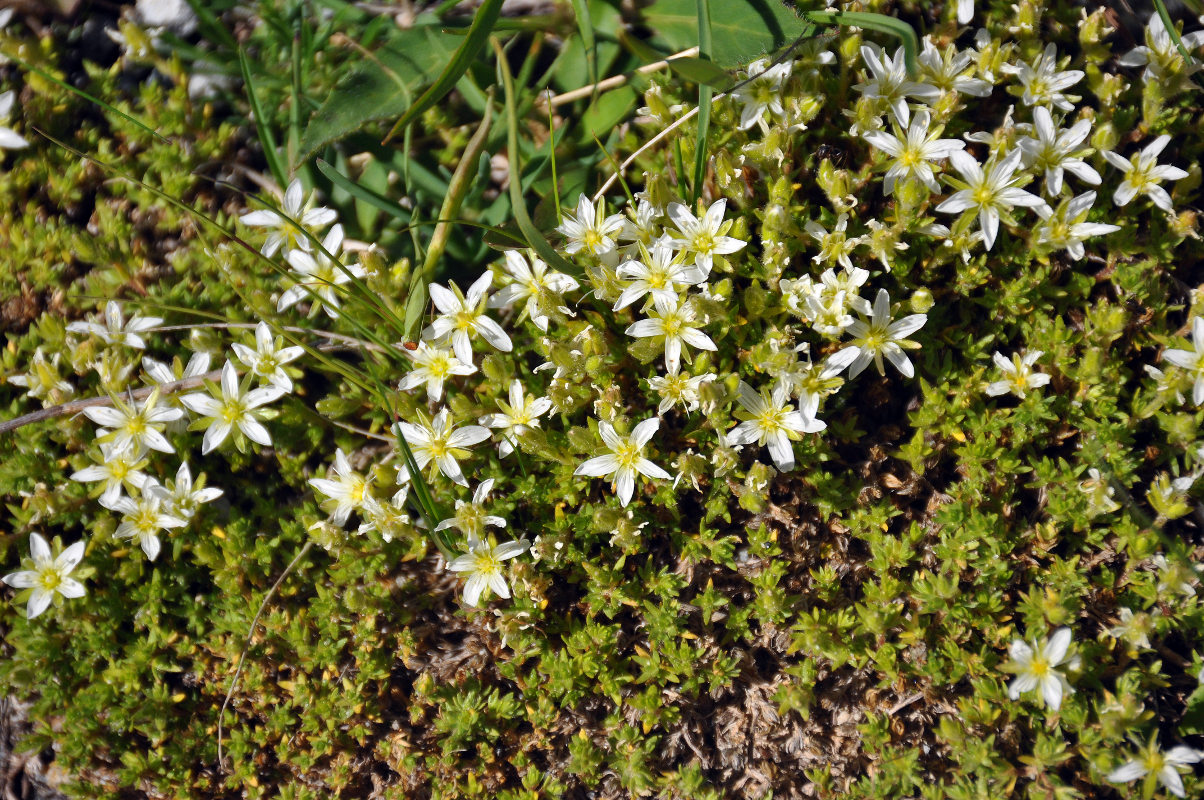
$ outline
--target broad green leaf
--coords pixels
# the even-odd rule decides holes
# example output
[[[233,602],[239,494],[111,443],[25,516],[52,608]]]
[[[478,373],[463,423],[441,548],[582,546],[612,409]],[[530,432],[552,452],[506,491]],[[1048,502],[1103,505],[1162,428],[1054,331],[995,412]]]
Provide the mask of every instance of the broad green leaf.
[[[448,62],[463,38],[429,27],[398,30],[383,48],[363,54],[361,66],[337,84],[330,96],[309,122],[301,140],[299,161],[306,160],[318,149],[360,129],[371,122],[399,117],[410,107],[420,89],[434,80],[442,66]]]
[[[582,125],[586,134],[592,136],[605,136],[626,117],[629,111],[635,106],[637,98],[636,92],[630,86],[623,86],[601,94],[582,116]]]
[[[719,91],[725,91],[731,88],[735,82],[731,75],[719,66],[709,59],[690,57],[684,57],[669,60],[669,66],[671,70],[683,78],[692,82],[710,87]]]
[[[329,179],[336,186],[346,191],[356,199],[383,211],[397,219],[407,222],[411,219],[411,214],[395,202],[339,173],[332,165],[319,158],[316,163],[318,170]]]
[[[807,23],[778,0],[724,0],[717,7],[711,21],[712,43],[711,60],[724,69],[746,64],[753,59],[792,43],[807,29]],[[696,0],[658,0],[643,12],[644,23],[656,33],[655,41],[670,52],[679,52],[698,44],[698,17]]]
[[[713,90],[711,86],[705,83],[699,83],[699,109],[695,157],[695,166],[691,200],[696,202],[702,191],[702,186],[705,176],[708,153],[707,147]],[[699,55],[703,58],[709,59],[712,55],[713,41],[713,31],[709,0],[696,0]]]

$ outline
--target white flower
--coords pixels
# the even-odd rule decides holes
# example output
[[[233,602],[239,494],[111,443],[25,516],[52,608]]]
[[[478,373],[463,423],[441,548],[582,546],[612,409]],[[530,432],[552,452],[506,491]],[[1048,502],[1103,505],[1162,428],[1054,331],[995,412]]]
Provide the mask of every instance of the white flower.
[[[517,379],[513,379],[509,388],[509,402],[496,400],[501,413],[487,414],[479,420],[481,424],[489,428],[501,429],[499,448],[499,456],[504,457],[513,452],[519,437],[531,428],[540,427],[539,417],[551,410],[553,403],[548,397],[525,396],[522,383]]]
[[[464,364],[472,364],[472,337],[477,334],[499,351],[508,352],[512,350],[511,340],[499,325],[484,314],[489,298],[488,290],[492,281],[492,272],[486,271],[470,286],[466,297],[454,282],[450,282],[451,289],[432,283],[429,287],[431,298],[441,314],[423,331],[423,337],[440,346],[444,346],[450,341],[457,358]]]
[[[809,220],[805,226],[805,231],[820,244],[820,252],[812,259],[814,263],[838,263],[851,272],[854,268],[849,256],[862,241],[861,237],[848,238],[846,234],[848,214],[842,213],[838,216],[834,229],[830,232],[817,220]]]
[[[1044,221],[1035,230],[1036,237],[1035,242],[1038,246],[1052,250],[1064,250],[1076,261],[1085,257],[1084,241],[1090,237],[1104,235],[1121,229],[1119,225],[1087,222],[1087,217],[1096,198],[1096,192],[1090,191],[1074,197],[1063,199],[1053,212],[1047,207],[1039,207],[1035,210]]]
[[[370,480],[352,469],[348,460],[341,448],[336,448],[334,469],[337,479],[312,478],[308,482],[313,488],[335,502],[330,513],[331,521],[338,526],[344,525],[352,511],[361,510],[375,502],[369,492]],[[324,509],[330,507],[330,502],[323,503]]]
[[[415,351],[404,351],[409,358],[413,360],[415,367],[400,380],[398,387],[400,391],[407,391],[425,383],[428,399],[432,402],[438,402],[442,396],[445,381],[452,376],[474,374],[478,369],[471,363],[464,364],[451,350],[430,346],[426,341],[419,341]]]
[[[271,258],[283,245],[286,251],[297,249],[309,252],[311,244],[304,231],[316,233],[337,219],[336,212],[323,207],[309,208],[315,198],[312,194],[306,201],[300,179],[293,179],[287,188],[283,197],[282,214],[270,209],[257,210],[239,217],[243,225],[273,229],[261,249],[262,255]],[[334,254],[334,249],[327,247]]]
[[[164,498],[165,510],[171,515],[189,520],[194,516],[199,506],[214,500],[224,493],[221,489],[205,486],[205,476],[202,472],[195,484],[187,461],[181,463],[174,480],[168,479],[164,490],[167,494]]]
[[[950,154],[950,161],[963,177],[965,182],[950,180],[959,190],[939,205],[936,210],[943,213],[961,213],[969,210],[977,212],[987,251],[992,248],[998,233],[1001,216],[1006,215],[1014,206],[1031,207],[1042,207],[1047,205],[1044,200],[1018,187],[1025,176],[1013,176],[1023,157],[1023,152],[1017,149],[992,164],[988,173],[984,173],[981,167],[974,157],[963,151],[955,151]]]
[[[710,274],[715,255],[727,255],[737,252],[746,246],[746,242],[726,235],[733,221],[724,221],[726,198],[721,198],[708,207],[702,219],[698,218],[682,203],[671,203],[668,207],[668,214],[679,235],[671,237],[671,244],[694,255],[696,264],[705,276]]]
[[[164,320],[160,318],[132,316],[127,323],[124,319],[120,303],[111,300],[106,303],[103,325],[93,322],[72,322],[66,328],[71,332],[96,335],[108,344],[121,344],[138,349],[144,349],[147,345],[141,334],[160,325]]]
[[[1154,630],[1154,621],[1150,614],[1143,612],[1135,613],[1127,607],[1120,607],[1118,623],[1106,630],[1110,636],[1127,642],[1132,645],[1148,648],[1152,646],[1148,635]]]
[[[1204,403],[1204,363],[1202,359],[1204,355],[1204,318],[1193,316],[1191,320],[1193,348],[1194,352],[1181,349],[1167,349],[1162,355],[1162,359],[1171,363],[1185,370],[1194,376],[1193,396],[1193,403],[1198,406]]]
[[[959,25],[966,25],[972,20],[974,13],[974,0],[957,0],[956,17]]]
[[[707,276],[694,264],[687,265],[675,253],[668,241],[661,240],[655,243],[650,254],[643,250],[644,261],[630,260],[620,264],[616,272],[619,278],[632,281],[622,292],[612,310],[618,311],[647,295],[651,295],[654,301],[659,298],[669,302],[675,300],[682,289],[702,283]]]
[[[870,72],[870,80],[854,87],[867,98],[884,100],[889,105],[904,126],[910,121],[910,109],[907,102],[908,97],[924,101],[938,100],[942,91],[934,85],[909,80],[903,48],[898,48],[893,58],[875,45],[865,43],[859,50]]]
[[[69,599],[83,597],[86,591],[80,582],[68,576],[82,559],[85,551],[84,541],[77,542],[66,548],[56,557],[52,556],[51,550],[45,539],[37,533],[30,533],[30,549],[33,568],[4,575],[3,581],[16,589],[31,589],[26,610],[27,619],[32,619],[45,611],[57,594]]]
[[[764,118],[767,111],[772,117],[781,117],[785,114],[782,102],[782,83],[790,77],[791,65],[787,62],[769,66],[767,59],[758,59],[748,65],[748,73],[749,79],[732,92],[733,98],[743,104],[739,126],[739,130],[746,130],[757,124],[767,128]]]
[[[1034,641],[1031,645],[1020,639],[1015,639],[1010,646],[1011,663],[1007,666],[1017,674],[1008,687],[1009,698],[1016,701],[1021,694],[1037,689],[1044,704],[1055,711],[1059,710],[1064,695],[1074,692],[1064,675],[1055,668],[1065,664],[1069,670],[1077,670],[1080,662],[1078,655],[1067,660],[1067,654],[1072,638],[1071,629],[1063,627],[1054,632],[1052,636],[1039,645]]]
[[[1025,137],[1018,140],[1017,144],[1023,154],[1023,163],[1026,168],[1035,168],[1044,171],[1046,192],[1052,197],[1059,195],[1062,189],[1064,171],[1069,171],[1088,185],[1100,185],[1101,177],[1097,171],[1078,156],[1089,154],[1091,149],[1079,149],[1090,133],[1092,123],[1091,119],[1081,119],[1068,130],[1060,131],[1054,124],[1050,112],[1043,105],[1033,109],[1035,138]]]
[[[315,294],[329,317],[337,318],[336,310],[340,307],[339,292],[335,289],[355,279],[363,278],[366,274],[362,265],[344,265],[338,259],[343,248],[344,232],[341,224],[336,224],[322,240],[322,251],[315,255],[300,249],[290,250],[287,255],[288,262],[295,274],[294,284],[280,295],[276,308],[280,312]]]
[[[612,486],[624,507],[628,504],[634,491],[636,473],[653,478],[670,479],[670,475],[660,467],[643,457],[643,449],[659,428],[660,418],[652,417],[637,424],[629,436],[620,436],[609,422],[600,421],[598,427],[601,438],[611,453],[589,459],[576,469],[574,476],[603,477],[613,475]]]
[[[1204,752],[1185,746],[1177,746],[1164,753],[1158,750],[1156,733],[1150,740],[1146,748],[1135,757],[1109,774],[1107,780],[1114,783],[1126,783],[1151,775],[1174,796],[1181,798],[1186,796],[1184,786],[1178,771],[1190,771],[1192,765],[1204,759]]]
[[[100,447],[101,455],[101,463],[76,471],[70,476],[72,480],[83,482],[104,482],[104,488],[99,497],[100,505],[111,509],[125,487],[132,495],[134,489],[140,490],[150,477],[140,470],[147,464],[145,447],[134,450],[119,448],[109,443],[102,443]]]
[[[625,219],[622,214],[605,216],[604,199],[599,198],[596,204],[592,203],[583,192],[579,197],[575,216],[565,213],[562,224],[555,229],[566,237],[565,249],[570,255],[583,251],[589,256],[600,257],[608,254],[615,250],[615,238],[624,228]]]
[[[1078,96],[1064,94],[1062,90],[1069,88],[1084,78],[1085,74],[1082,70],[1058,71],[1056,46],[1052,42],[1047,45],[1042,54],[1038,55],[1032,64],[1004,65],[1001,69],[1007,73],[1016,75],[1024,88],[1021,99],[1026,106],[1050,104],[1066,112],[1074,112],[1074,102],[1080,100]]]
[[[200,376],[208,372],[211,359],[210,354],[201,350],[192,354],[187,363],[181,370],[178,359],[173,359],[172,367],[148,356],[143,356],[142,365],[152,383],[160,384],[169,383],[188,378]]]
[[[0,126],[0,149],[20,149],[28,146],[29,142],[9,127]],[[0,94],[0,120],[7,120],[11,112],[15,99],[15,90],[10,90]],[[0,63],[7,60],[3,59]]]
[[[237,372],[232,362],[227,361],[223,367],[220,386],[211,388],[209,394],[194,393],[179,398],[187,408],[209,420],[200,426],[206,429],[202,445],[202,454],[207,454],[222,444],[233,428],[237,427],[238,431],[248,439],[263,446],[271,446],[270,434],[259,420],[264,418],[263,412],[257,409],[280,398],[286,392],[278,386],[261,387],[248,392],[240,385]]]
[[[678,372],[674,372],[662,377],[658,376],[649,379],[649,387],[660,394],[661,400],[658,406],[658,414],[663,414],[678,404],[682,405],[688,413],[699,408],[699,391],[703,383],[715,380],[717,376],[711,373],[694,376]]]
[[[412,523],[410,517],[404,511],[408,491],[404,486],[387,503],[375,502],[365,505],[361,512],[363,520],[356,532],[361,535],[377,530],[385,542],[391,542],[396,534],[400,534],[408,529]]]
[[[143,404],[126,404],[119,396],[112,396],[114,407],[92,406],[84,409],[84,413],[88,418],[110,430],[97,438],[101,442],[111,442],[115,448],[139,450],[143,447],[166,453],[174,453],[174,448],[162,433],[164,424],[184,417],[184,412],[179,408],[157,407],[160,392],[157,386]]]
[[[552,302],[561,294],[579,289],[579,283],[573,278],[560,272],[550,271],[543,261],[533,256],[530,263],[517,251],[509,250],[505,252],[506,269],[514,281],[500,290],[488,301],[489,308],[503,308],[525,299],[524,312],[540,331],[547,331],[549,318],[540,308],[541,302]]]
[[[927,321],[927,314],[913,314],[896,321],[891,320],[889,293],[884,289],[880,289],[873,305],[872,315],[869,321],[857,320],[847,330],[853,338],[853,343],[840,352],[855,351],[857,355],[849,364],[849,378],[856,377],[872,360],[881,376],[885,374],[882,359],[884,355],[905,377],[910,378],[914,376],[914,368],[902,349],[919,349],[919,343],[904,338],[921,328]]]
[[[264,383],[280,387],[286,392],[292,392],[293,382],[284,369],[284,365],[301,356],[305,350],[300,346],[282,347],[282,337],[278,336],[274,337],[268,323],[260,321],[257,326],[255,334],[256,346],[254,350],[240,343],[235,343],[231,345],[239,361]]]
[[[891,156],[893,160],[884,177],[884,194],[889,195],[893,193],[896,181],[909,177],[918,179],[933,192],[939,192],[940,188],[929,163],[945,159],[953,152],[965,148],[964,142],[951,139],[940,139],[940,128],[929,133],[930,115],[926,109],[916,114],[905,136],[896,127],[895,136],[879,130],[861,134],[869,143]]]
[[[482,539],[488,526],[505,528],[506,520],[496,515],[487,515],[484,510],[484,504],[488,499],[495,481],[490,477],[479,484],[473,494],[472,501],[467,503],[462,500],[456,499],[454,516],[441,522],[435,527],[435,531],[441,531],[454,527],[463,533],[470,543]]]
[[[716,351],[717,347],[710,337],[700,330],[696,312],[690,299],[675,298],[669,302],[657,297],[650,318],[635,322],[626,329],[626,334],[638,338],[647,337],[663,341],[666,370],[671,373],[679,371],[683,343],[702,350]]]
[[[71,383],[61,378],[58,372],[61,355],[56,351],[48,362],[42,348],[38,345],[29,365],[29,370],[26,374],[12,376],[6,379],[9,383],[27,388],[27,395],[34,398],[46,400],[48,405],[60,402],[74,393],[74,388]]]
[[[1168,560],[1164,554],[1158,553],[1151,557],[1151,565],[1159,571],[1157,588],[1158,593],[1173,591],[1187,597],[1195,597],[1196,590],[1193,584],[1197,581],[1196,575],[1190,567],[1179,560]],[[1170,481],[1164,480],[1165,487],[1164,494],[1177,493],[1182,496],[1190,490],[1196,479],[1196,475],[1186,475]],[[1158,490],[1159,486],[1155,485],[1154,490]],[[1164,498],[1169,502],[1172,498]]]
[[[795,462],[792,440],[799,440],[803,433],[814,433],[827,428],[825,423],[812,417],[808,418],[788,404],[789,390],[783,382],[775,383],[771,393],[763,387],[759,393],[742,380],[739,386],[738,401],[744,410],[735,412],[735,416],[743,421],[724,437],[728,446],[756,443],[768,447],[774,463],[780,471],[786,472],[793,469]]]
[[[1117,60],[1118,65],[1126,67],[1146,66],[1143,75],[1143,82],[1148,83],[1166,81],[1183,71],[1184,64],[1182,55],[1172,40],[1159,14],[1155,11],[1151,14],[1145,34],[1146,45],[1137,47]],[[1180,39],[1184,47],[1189,53],[1204,45],[1204,30],[1181,35]],[[1193,63],[1190,73],[1199,70],[1198,63]]]
[[[838,376],[858,357],[860,349],[845,348],[829,356],[817,365],[810,360],[797,362],[790,371],[783,373],[782,381],[791,393],[797,394],[799,401],[799,411],[806,418],[816,419],[822,399],[836,392],[843,385],[844,380]]]
[[[490,437],[489,429],[480,426],[472,425],[456,428],[447,408],[440,410],[429,424],[420,417],[420,424],[399,421],[396,426],[398,432],[409,445],[419,469],[423,469],[433,462],[443,474],[454,482],[464,486],[468,485],[457,460],[469,456],[468,448]],[[408,477],[408,470],[403,474]]]
[[[1041,350],[1033,350],[1022,357],[1017,353],[1012,355],[1010,360],[997,350],[993,356],[994,363],[1004,374],[1004,378],[989,385],[986,389],[986,394],[990,396],[998,396],[1009,392],[1022,399],[1026,397],[1027,390],[1042,387],[1049,383],[1051,375],[1033,371],[1032,367],[1043,354]]]
[[[1111,164],[1125,173],[1125,177],[1112,196],[1117,207],[1126,205],[1137,196],[1144,194],[1156,205],[1168,213],[1174,211],[1170,194],[1158,184],[1165,180],[1177,181],[1187,177],[1188,173],[1179,167],[1157,164],[1157,158],[1170,141],[1170,135],[1161,135],[1128,160],[1111,151],[1102,151],[1101,155]]]
[[[619,251],[629,256],[639,252],[639,245],[650,248],[660,236],[658,223],[663,213],[662,209],[655,206],[644,196],[646,192],[637,193],[638,200],[633,210],[630,205],[627,207],[622,229],[618,236],[619,241],[627,243]]]
[[[166,491],[157,486],[149,487],[136,501],[128,497],[121,497],[112,505],[112,510],[123,514],[122,522],[113,534],[115,538],[127,538],[136,539],[149,560],[155,560],[160,551],[161,544],[157,534],[161,531],[187,525],[186,520],[166,512],[162,505],[166,497]]]
[[[448,569],[461,573],[468,573],[463,596],[464,602],[471,607],[475,607],[479,601],[482,593],[487,587],[500,598],[505,599],[510,597],[510,591],[502,572],[502,561],[518,556],[529,548],[529,540],[524,539],[495,545],[490,541],[471,541],[469,552],[456,558],[448,565]]]
[[[981,97],[989,96],[994,86],[991,82],[973,77],[977,53],[973,51],[959,51],[955,44],[950,43],[939,50],[926,35],[918,60],[922,73],[928,82],[944,92],[952,92]]]
[[[1091,513],[1095,514],[1102,513],[1110,513],[1122,508],[1113,498],[1115,491],[1106,478],[1102,477],[1100,471],[1093,467],[1088,469],[1088,478],[1081,481],[1078,485],[1079,490],[1088,495]]]

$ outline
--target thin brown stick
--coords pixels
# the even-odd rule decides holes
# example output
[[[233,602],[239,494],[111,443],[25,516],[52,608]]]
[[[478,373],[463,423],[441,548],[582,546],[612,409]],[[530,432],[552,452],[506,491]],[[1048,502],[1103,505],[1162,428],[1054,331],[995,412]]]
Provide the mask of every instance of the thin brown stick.
[[[218,726],[218,769],[224,768],[223,747],[223,737],[224,733],[223,724],[224,713],[232,697],[241,674],[247,653],[251,644],[255,628],[268,603],[286,576],[288,576],[313,545],[313,540],[309,539],[304,545],[266,593],[253,619],[245,642],[229,689],[219,712]]]
[[[630,75],[616,75],[593,84],[550,97],[542,94],[536,102],[542,109],[550,106],[554,108],[594,94],[594,93],[608,90],[623,85],[630,79]],[[697,57],[699,48],[695,46],[674,54],[663,60],[645,65],[635,70],[632,75],[642,75],[661,70],[669,66],[672,61],[683,58]]]

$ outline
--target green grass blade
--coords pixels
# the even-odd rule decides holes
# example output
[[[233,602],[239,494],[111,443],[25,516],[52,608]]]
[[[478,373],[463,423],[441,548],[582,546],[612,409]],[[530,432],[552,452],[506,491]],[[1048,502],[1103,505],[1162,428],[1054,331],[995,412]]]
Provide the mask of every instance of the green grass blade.
[[[1181,55],[1189,68],[1193,62],[1193,59],[1183,42],[1181,37],[1173,21],[1165,4],[1164,0],[1154,0],[1155,8],[1169,36]]]
[[[596,85],[598,81],[597,66],[597,46],[596,37],[588,4],[588,0],[571,0],[575,18],[585,51],[588,74],[590,83]]]
[[[275,139],[270,129],[270,125],[257,96],[251,75],[249,63],[244,50],[239,48],[239,63],[249,102],[253,113],[256,132],[260,140],[269,168],[282,192],[287,185],[287,174],[281,162]]]
[[[707,148],[713,91],[711,86],[705,83],[699,83],[699,107],[692,201],[696,202],[702,191],[707,162]],[[698,19],[699,56],[704,59],[709,59],[712,46],[712,37],[709,0],[696,0]]]
[[[465,38],[436,80],[415,100],[394,125],[382,143],[387,143],[422,113],[444,97],[452,89],[483,50],[501,13],[502,0],[485,0],[476,13]]]
[[[529,246],[550,266],[581,281],[585,279],[583,271],[557,253],[533,224],[526,208],[521,185],[521,163],[518,142],[518,124],[513,77],[500,46],[496,40],[491,40],[498,57],[498,68],[502,76],[507,124],[507,144],[510,162],[510,175],[509,188],[512,204],[512,213]]]

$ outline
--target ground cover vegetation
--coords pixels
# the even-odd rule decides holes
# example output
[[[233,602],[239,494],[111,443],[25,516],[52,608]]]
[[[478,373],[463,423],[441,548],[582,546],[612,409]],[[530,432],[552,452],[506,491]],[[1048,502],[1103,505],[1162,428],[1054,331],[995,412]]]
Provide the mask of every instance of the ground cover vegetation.
[[[1198,227],[1202,22],[1186,9],[1117,10],[1092,4],[853,2],[843,9],[700,0],[415,7],[312,2],[87,8],[73,18],[6,15],[0,35],[0,233],[6,246],[0,280],[4,604],[0,690],[31,701],[24,749],[56,760],[72,795],[107,797],[890,797],[1198,797],[1204,742],[1204,617],[1197,594],[1204,542],[1198,480],[1204,470],[1204,308]]]

